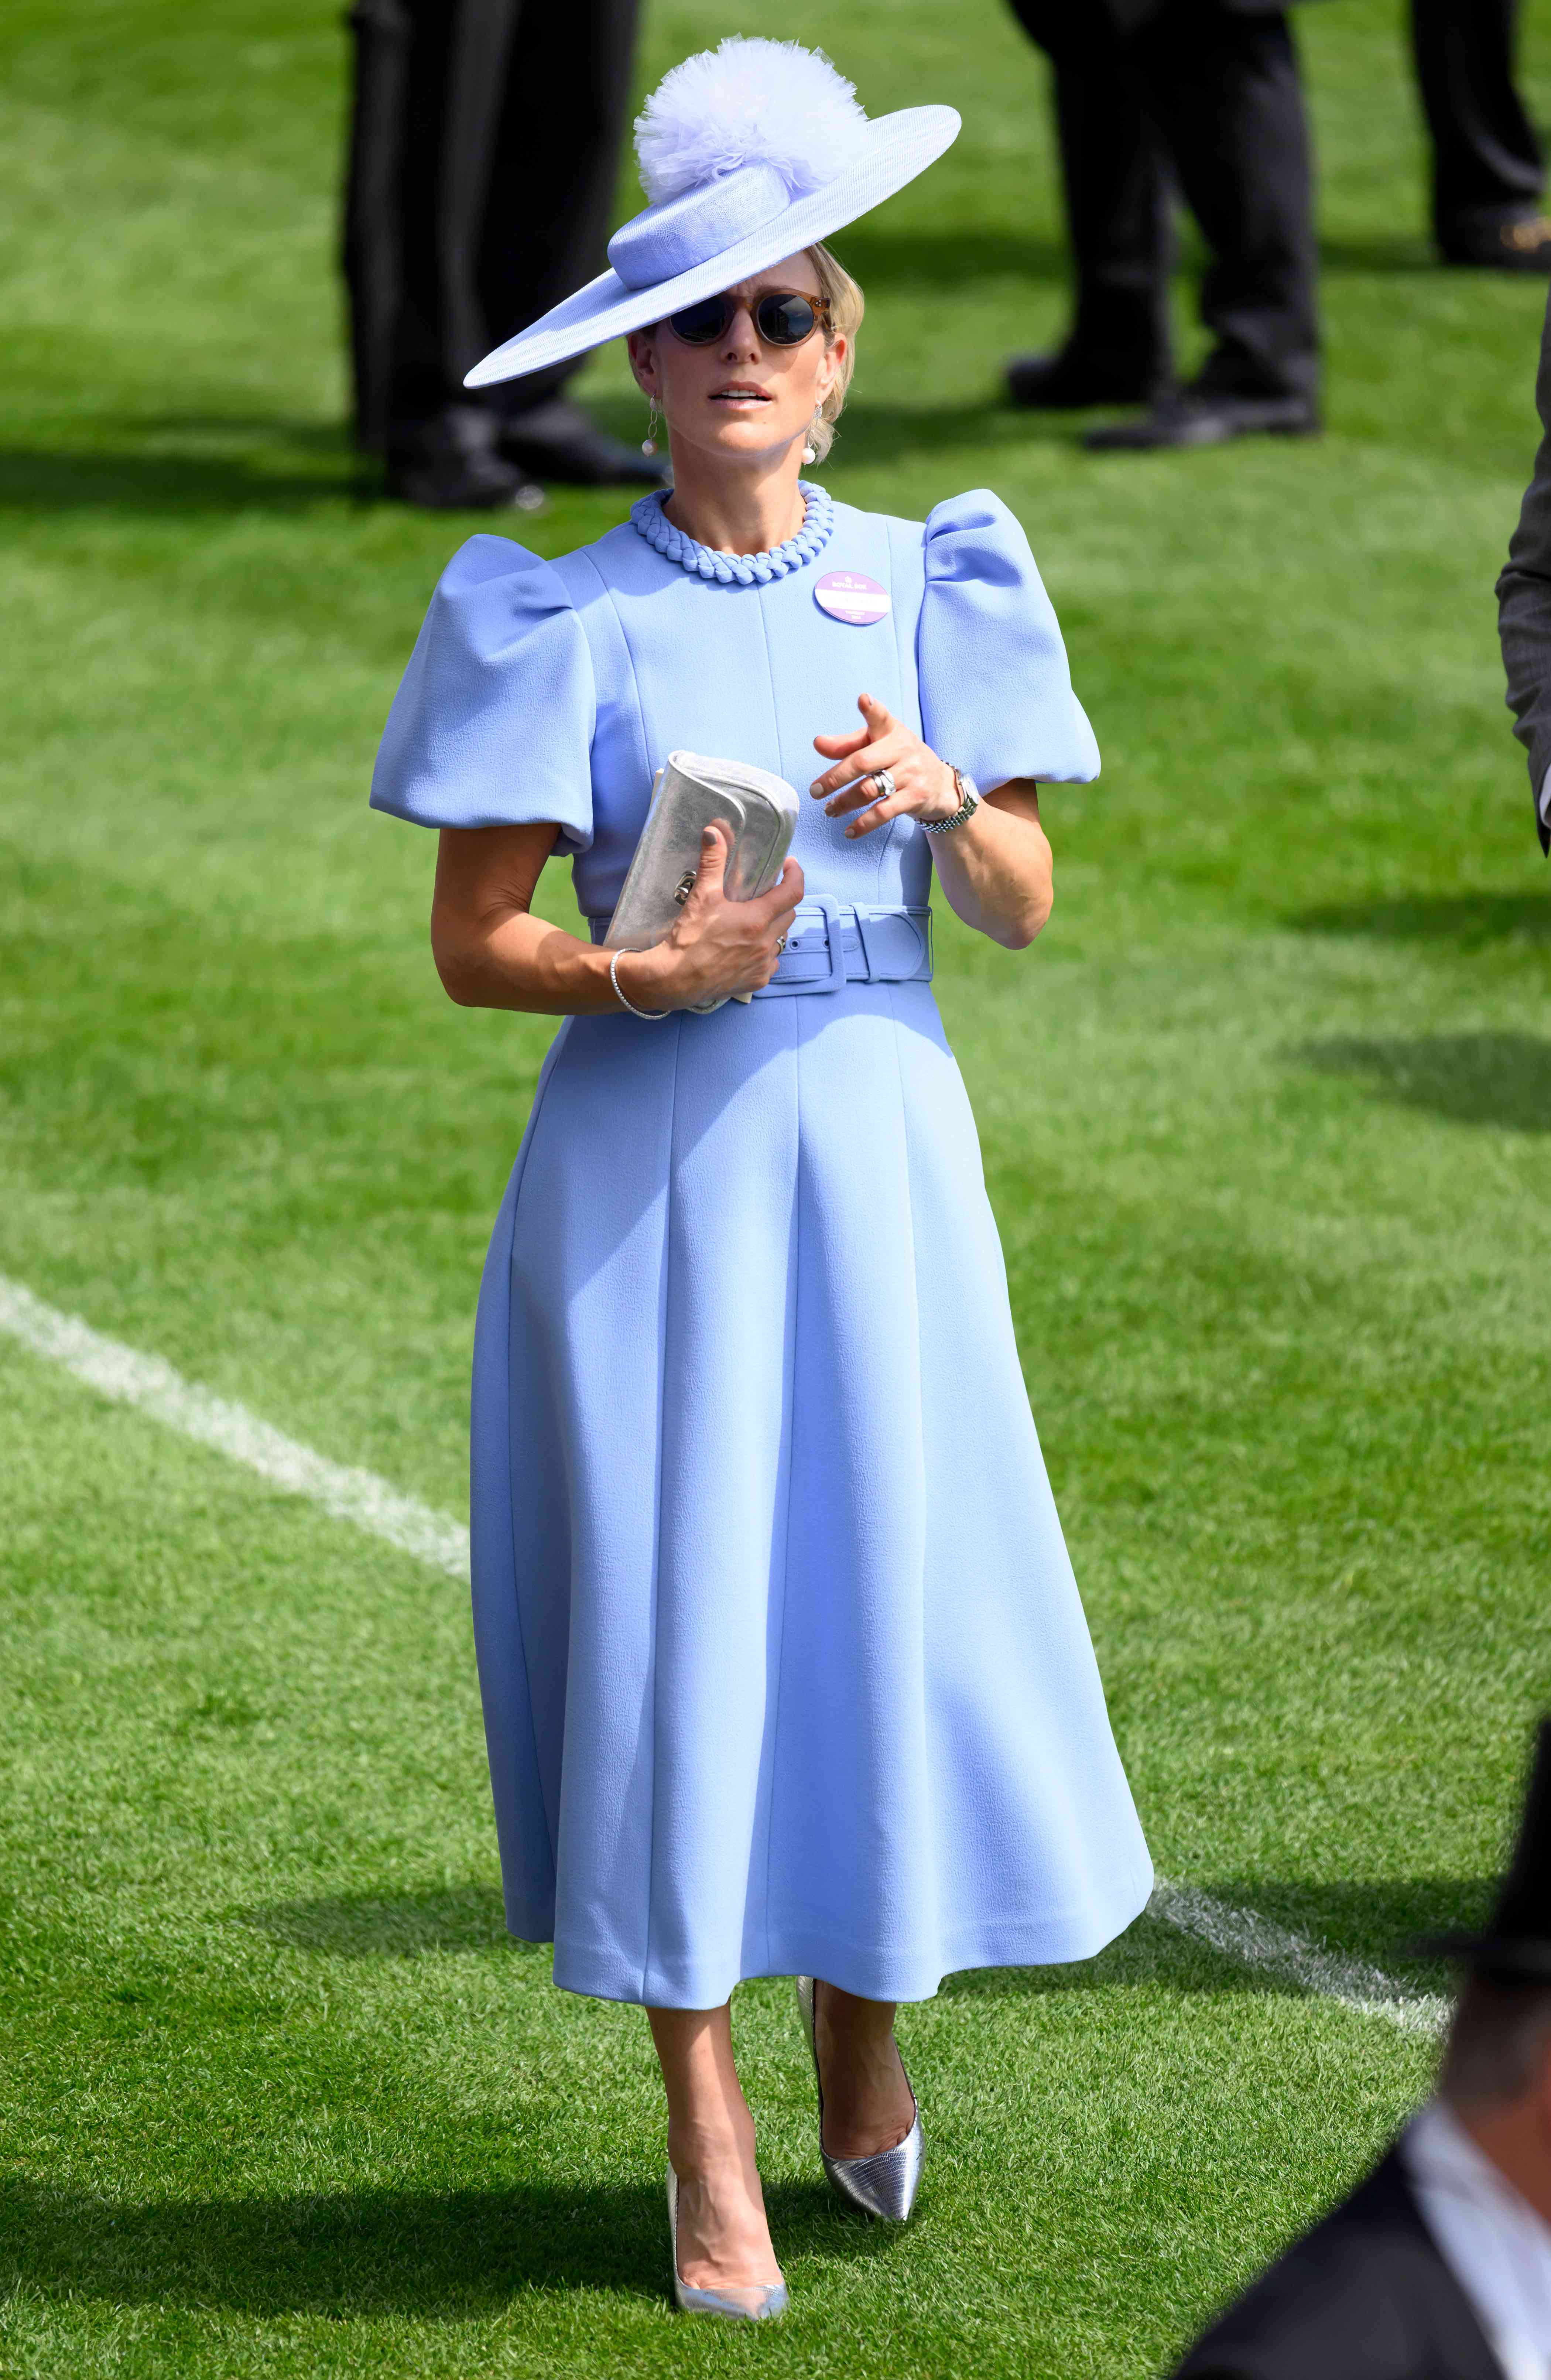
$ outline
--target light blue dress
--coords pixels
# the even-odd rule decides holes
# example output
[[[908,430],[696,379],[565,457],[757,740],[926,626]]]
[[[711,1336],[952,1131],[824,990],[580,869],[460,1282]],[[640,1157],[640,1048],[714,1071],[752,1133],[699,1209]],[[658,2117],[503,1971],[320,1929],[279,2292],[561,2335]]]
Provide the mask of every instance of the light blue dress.
[[[1143,1909],[1152,1880],[1029,1410],[973,1118],[928,982],[858,982],[647,1024],[624,1014],[563,1022],[547,1058],[482,1279],[474,1361],[472,1511],[475,1630],[509,1928],[555,1946],[554,1980],[567,1989],[651,2005],[714,2007],[745,1976],[806,1971],[877,1999],[928,1998],[951,1970],[1086,1958]],[[1017,775],[1087,781],[1099,765],[1051,609],[1021,528],[995,496],[979,491],[939,504],[923,525],[812,501],[829,528],[735,574],[694,548],[660,552],[629,522],[552,565],[494,535],[471,539],[441,581],[386,727],[373,805],[430,827],[555,820],[584,913],[604,919],[617,898],[659,765],[673,747],[758,764],[805,792],[794,848],[811,894],[888,908],[927,902],[932,841],[910,820],[854,842],[806,796],[817,733],[850,732],[866,689],[986,787]],[[815,589],[830,571],[866,574],[889,594],[888,613],[866,625],[829,615]]]

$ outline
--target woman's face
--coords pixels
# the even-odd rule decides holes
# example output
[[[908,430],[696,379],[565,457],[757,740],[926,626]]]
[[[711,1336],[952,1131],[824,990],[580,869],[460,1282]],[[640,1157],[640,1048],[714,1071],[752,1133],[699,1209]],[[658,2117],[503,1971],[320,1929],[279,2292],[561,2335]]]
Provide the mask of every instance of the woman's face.
[[[678,338],[668,320],[629,336],[629,354],[638,385],[660,406],[674,443],[740,459],[771,458],[805,440],[818,408],[833,386],[847,344],[839,334],[827,348],[821,327],[794,348],[772,344],[760,335],[752,310],[765,292],[798,292],[816,298],[821,294],[818,274],[807,256],[798,254],[728,289],[735,310],[721,334],[708,346],[692,346]]]

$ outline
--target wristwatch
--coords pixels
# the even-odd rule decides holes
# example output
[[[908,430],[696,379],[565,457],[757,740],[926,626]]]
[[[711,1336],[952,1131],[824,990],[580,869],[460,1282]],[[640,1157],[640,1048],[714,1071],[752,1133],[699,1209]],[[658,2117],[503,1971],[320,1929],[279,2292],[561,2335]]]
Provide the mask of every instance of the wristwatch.
[[[948,763],[961,798],[959,808],[946,819],[931,821],[922,820],[925,831],[934,834],[951,832],[965,823],[981,805],[982,796],[973,779],[951,763]]]

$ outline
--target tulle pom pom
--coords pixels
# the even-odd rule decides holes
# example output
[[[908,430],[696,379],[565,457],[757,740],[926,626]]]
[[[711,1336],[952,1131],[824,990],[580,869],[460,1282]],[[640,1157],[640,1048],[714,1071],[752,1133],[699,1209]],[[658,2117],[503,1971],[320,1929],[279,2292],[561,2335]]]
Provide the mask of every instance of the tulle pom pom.
[[[651,203],[671,199],[750,163],[767,163],[781,173],[794,197],[805,195],[837,175],[866,118],[851,85],[822,53],[793,42],[730,35],[715,49],[694,55],[671,70],[650,96],[636,124],[636,148],[643,187]]]

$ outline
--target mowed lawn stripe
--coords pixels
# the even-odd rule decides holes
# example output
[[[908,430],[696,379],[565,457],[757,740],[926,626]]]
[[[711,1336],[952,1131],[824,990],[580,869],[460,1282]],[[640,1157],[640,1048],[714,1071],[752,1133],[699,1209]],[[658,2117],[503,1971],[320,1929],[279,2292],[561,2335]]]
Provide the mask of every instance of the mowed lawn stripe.
[[[1299,12],[1319,160],[1328,435],[1180,457],[1087,457],[1074,420],[1012,413],[1000,395],[1006,355],[1060,341],[1069,312],[1067,257],[1043,66],[1000,0],[811,0],[801,19],[756,0],[738,29],[823,43],[873,110],[949,100],[965,129],[939,167],[841,242],[869,298],[857,382],[826,478],[837,498],[915,520],[955,490],[993,486],[1026,524],[1105,756],[1099,785],[1049,790],[1059,898],[1050,934],[1016,960],[939,913],[939,993],[978,1125],[1029,1387],[1127,1768],[1161,1874],[1160,1906],[1088,1963],[957,1974],[901,2024],[933,2142],[921,2227],[884,2241],[830,2203],[790,1984],[751,1982],[733,2010],[794,2313],[758,2341],[699,2336],[670,2313],[660,2086],[637,2012],[552,1990],[548,1955],[504,1936],[464,1582],[272,1476],[0,1331],[0,1768],[1,2370],[42,2380],[696,2379],[747,2350],[782,2380],[1156,2380],[1217,2305],[1358,2179],[1431,2082],[1436,2001],[1447,1984],[1405,1946],[1482,1917],[1505,1853],[1530,1722],[1548,1704],[1545,1225],[1551,1219],[1551,903],[1504,703],[1490,596],[1533,455],[1541,284],[1432,267],[1417,105],[1393,0]],[[432,845],[364,809],[374,747],[436,577],[465,534],[515,525],[385,504],[350,451],[334,256],[347,39],[336,12],[275,0],[191,12],[161,0],[18,0],[0,23],[8,367],[0,392],[0,607],[10,728],[0,759],[0,1275],[333,1461],[466,1519],[469,1332],[478,1278],[553,1023],[446,1002],[427,944]],[[560,489],[515,534],[550,559],[622,521],[627,491]],[[728,27],[711,0],[645,7],[636,91]],[[617,346],[575,384],[609,429],[637,441],[645,409]],[[1523,9],[1520,67],[1533,118],[1551,121],[1551,0]],[[1186,376],[1201,355],[1194,261],[1175,300]],[[542,913],[576,923],[567,872],[550,868]]]
[[[1206,1942],[1218,1952],[1278,1981],[1336,2001],[1356,2013],[1386,2019],[1406,2031],[1428,2035],[1441,2030],[1449,2004],[1442,1996],[1414,1992],[1372,1965],[1334,1953],[1299,1932],[1276,1925],[1254,1911],[1234,1907],[1208,1894],[1158,1877],[1149,1906],[1149,1913]]]
[[[467,1527],[399,1491],[370,1471],[340,1465],[274,1428],[247,1409],[187,1380],[164,1362],[95,1332],[83,1320],[50,1307],[21,1285],[0,1274],[0,1330],[113,1401],[141,1409],[177,1432],[226,1455],[286,1492],[308,1499],[333,1516],[453,1576],[467,1579],[469,1567]]]
[[[224,1453],[287,1493],[308,1499],[332,1515],[453,1576],[467,1578],[468,1530],[366,1470],[338,1465],[242,1407],[183,1378],[169,1364],[94,1331],[83,1320],[50,1306],[18,1283],[0,1274],[0,1329],[38,1355],[59,1366],[99,1393],[146,1413],[184,1436]],[[1158,1878],[1149,1912],[1246,1966],[1365,2015],[1379,2015],[1409,2031],[1432,2032],[1440,2026],[1448,2004],[1435,1995],[1415,1994],[1377,1969],[1342,1957],[1250,1911],[1234,1908],[1201,1891]]]

